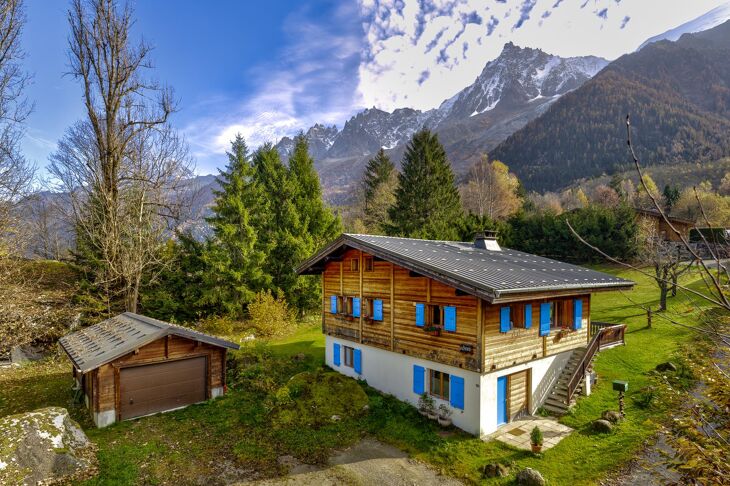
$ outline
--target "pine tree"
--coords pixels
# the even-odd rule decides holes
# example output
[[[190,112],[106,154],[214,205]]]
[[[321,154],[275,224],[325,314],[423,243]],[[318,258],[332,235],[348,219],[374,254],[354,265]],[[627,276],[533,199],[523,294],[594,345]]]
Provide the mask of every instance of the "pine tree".
[[[375,156],[368,161],[361,183],[362,197],[362,214],[363,222],[367,231],[377,233],[383,232],[389,223],[388,216],[388,211],[395,201],[395,192],[398,174],[395,166],[382,148],[381,148]]]
[[[209,305],[219,309],[225,314],[241,317],[247,304],[258,290],[268,287],[270,278],[264,271],[266,254],[258,240],[258,228],[261,227],[266,213],[266,202],[262,188],[257,181],[245,142],[241,136],[237,135],[228,154],[229,161],[225,170],[221,171],[218,180],[221,189],[216,191],[212,217],[207,219],[215,235],[204,253],[203,258],[207,266],[204,301]]]
[[[390,234],[409,237],[436,239],[456,239],[459,233],[458,228],[463,215],[458,191],[455,185],[454,176],[444,150],[436,135],[425,129],[414,134],[406,149],[402,165],[402,172],[399,176],[399,185],[396,191],[396,201],[388,213],[392,221],[388,228]]]

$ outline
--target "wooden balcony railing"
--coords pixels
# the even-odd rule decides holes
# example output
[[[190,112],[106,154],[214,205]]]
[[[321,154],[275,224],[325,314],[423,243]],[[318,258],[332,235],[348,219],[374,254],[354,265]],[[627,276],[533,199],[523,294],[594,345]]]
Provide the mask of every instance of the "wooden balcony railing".
[[[610,346],[625,344],[624,337],[626,326],[625,324],[612,324],[597,322],[591,322],[591,331],[592,337],[584,355],[571,376],[567,386],[567,390],[566,405],[569,405],[575,391],[586,374],[594,357],[600,349]]]

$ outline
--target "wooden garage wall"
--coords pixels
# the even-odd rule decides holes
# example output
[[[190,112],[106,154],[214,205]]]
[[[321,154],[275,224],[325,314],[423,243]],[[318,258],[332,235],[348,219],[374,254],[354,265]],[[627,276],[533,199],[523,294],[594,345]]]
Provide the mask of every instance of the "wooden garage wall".
[[[558,334],[554,329],[547,337],[539,337],[539,305],[551,299],[545,298],[523,301],[532,305],[532,329],[514,329],[507,333],[499,333],[499,309],[505,304],[491,305],[471,295],[457,295],[456,289],[429,278],[418,276],[399,266],[374,258],[373,271],[364,271],[364,259],[372,255],[353,249],[347,249],[339,261],[327,261],[322,277],[323,296],[322,305],[323,333],[409,355],[475,371],[488,372],[527,362],[585,345],[589,325],[585,324],[581,330]],[[431,336],[415,325],[415,303],[426,303],[457,306],[457,331],[453,333],[442,331],[441,336]],[[337,296],[381,299],[383,303],[383,321],[377,321],[332,314],[330,310],[330,297]],[[577,297],[582,298],[584,319],[590,316],[590,294]],[[352,271],[352,260],[358,260],[358,270]],[[479,367],[483,348],[483,368]]]
[[[219,347],[177,336],[169,336],[157,340],[140,348],[137,353],[132,352],[91,372],[94,376],[93,396],[94,402],[93,410],[101,412],[116,409],[116,403],[118,372],[119,368],[137,364],[147,364],[203,355],[209,355],[208,397],[212,388],[225,386],[225,369],[226,349]]]

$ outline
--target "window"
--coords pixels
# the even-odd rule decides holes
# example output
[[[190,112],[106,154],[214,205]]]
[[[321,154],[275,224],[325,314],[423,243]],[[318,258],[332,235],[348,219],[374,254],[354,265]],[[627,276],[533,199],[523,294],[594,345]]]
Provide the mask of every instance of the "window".
[[[568,299],[564,300],[559,300],[552,303],[552,318],[550,326],[552,329],[571,328],[573,323],[573,303],[572,299]]]
[[[364,318],[368,318],[372,319],[374,315],[374,299],[370,298],[363,298],[363,304],[362,302],[363,307],[362,309]]]
[[[512,328],[525,328],[525,305],[522,303],[515,303],[510,305],[510,315],[512,324]]]
[[[343,346],[344,352],[344,365],[349,367],[354,368],[354,348],[347,346]]]
[[[429,370],[429,391],[431,395],[444,400],[449,400],[449,387],[450,375],[446,373],[434,370]]]
[[[364,271],[368,272],[372,272],[374,268],[374,260],[372,256],[366,256],[368,257],[364,257]]]
[[[356,272],[359,271],[359,260],[357,259],[354,259],[350,260],[350,269],[352,272]]]

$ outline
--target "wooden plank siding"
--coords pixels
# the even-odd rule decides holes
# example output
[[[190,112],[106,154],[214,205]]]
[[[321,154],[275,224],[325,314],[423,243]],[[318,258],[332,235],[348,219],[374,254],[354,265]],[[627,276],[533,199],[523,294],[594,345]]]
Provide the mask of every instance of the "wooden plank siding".
[[[96,399],[94,411],[102,412],[116,409],[119,414],[119,369],[124,367],[169,361],[198,356],[206,356],[208,360],[208,385],[207,396],[210,397],[211,389],[225,385],[225,369],[226,349],[178,336],[171,335],[157,340],[111,362],[101,366],[92,372],[96,375],[96,386],[93,391]]]
[[[390,262],[374,258],[372,270],[365,271],[364,259],[373,257],[359,250],[349,249],[342,253],[341,260],[326,262],[323,273],[322,328],[326,334],[416,357],[484,373],[524,363],[585,345],[589,326],[590,294],[582,294],[584,324],[581,330],[562,333],[560,339],[554,329],[548,337],[539,337],[540,303],[551,300],[541,293],[539,299],[526,300],[524,295],[519,297],[521,301],[532,305],[532,329],[515,329],[507,333],[499,333],[499,310],[504,304],[490,304],[471,295],[465,295],[454,288],[432,279],[415,274]],[[416,303],[456,307],[456,332],[442,331],[440,336],[430,336],[415,324]],[[361,297],[362,308],[361,319],[330,313],[330,297]],[[383,303],[383,321],[373,321],[365,316],[367,299],[380,299]],[[358,261],[357,270],[353,270],[352,260]]]

